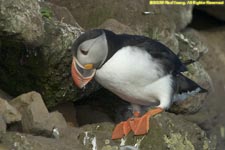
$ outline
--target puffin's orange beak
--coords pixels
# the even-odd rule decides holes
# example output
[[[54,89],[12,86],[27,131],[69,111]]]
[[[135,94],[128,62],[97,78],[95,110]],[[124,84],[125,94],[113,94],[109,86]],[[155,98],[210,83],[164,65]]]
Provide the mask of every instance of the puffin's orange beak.
[[[84,66],[83,66],[77,61],[75,57],[73,57],[73,59],[71,67],[71,71],[72,77],[76,86],[79,86],[77,87],[82,88],[90,82],[94,76],[96,71],[96,69],[93,69],[93,65],[91,64],[87,64]]]

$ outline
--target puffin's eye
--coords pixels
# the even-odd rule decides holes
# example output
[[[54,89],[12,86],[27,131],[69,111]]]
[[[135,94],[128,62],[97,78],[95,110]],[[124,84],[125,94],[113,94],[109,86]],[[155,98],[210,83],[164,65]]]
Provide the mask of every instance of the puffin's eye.
[[[88,53],[89,52],[82,49],[80,49],[80,50],[83,55],[87,55]]]

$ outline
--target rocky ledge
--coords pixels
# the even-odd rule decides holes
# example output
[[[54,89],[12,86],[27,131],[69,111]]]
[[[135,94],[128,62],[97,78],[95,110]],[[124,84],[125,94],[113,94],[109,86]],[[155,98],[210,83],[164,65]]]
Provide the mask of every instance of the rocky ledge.
[[[78,127],[73,127],[67,123],[61,113],[57,112],[53,112],[49,113],[40,94],[36,92],[30,92],[15,98],[8,103],[7,100],[1,99],[1,102],[6,104],[9,110],[0,112],[0,147],[4,150],[10,149],[23,150],[55,150],[90,149],[95,150],[99,149],[104,150],[115,150],[119,149],[123,150],[132,149],[130,150],[163,149],[168,149],[173,150],[177,149],[190,150],[200,149],[205,150],[211,150],[215,149],[215,139],[209,138],[207,137],[205,132],[198,127],[197,125],[186,120],[180,116],[164,112],[154,117],[150,121],[150,130],[147,135],[139,136],[134,136],[132,132],[126,137],[119,140],[111,140],[111,134],[115,124],[111,122],[98,122],[100,118],[95,120],[99,123],[88,124]],[[99,115],[104,113],[99,111]],[[92,117],[90,113],[88,118]]]

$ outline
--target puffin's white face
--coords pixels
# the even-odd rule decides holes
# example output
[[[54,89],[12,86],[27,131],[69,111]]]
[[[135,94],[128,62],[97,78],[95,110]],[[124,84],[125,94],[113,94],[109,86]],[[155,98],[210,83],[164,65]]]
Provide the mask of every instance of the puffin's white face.
[[[77,52],[76,57],[79,63],[84,66],[87,64],[93,64],[95,68],[96,68],[102,64],[106,58],[107,57],[108,49],[107,43],[106,39],[105,34],[103,34],[93,39],[88,40],[81,43],[78,48]]]
[[[83,88],[94,76],[97,68],[101,66],[104,62],[106,58],[108,53],[108,49],[106,37],[104,33],[103,33],[95,38],[87,40],[84,37],[86,36],[84,32],[84,35],[82,35],[77,39],[79,42],[76,46],[76,42],[73,50],[74,52],[73,60],[71,68],[72,76],[75,83],[79,88]],[[79,41],[81,38],[84,41]]]

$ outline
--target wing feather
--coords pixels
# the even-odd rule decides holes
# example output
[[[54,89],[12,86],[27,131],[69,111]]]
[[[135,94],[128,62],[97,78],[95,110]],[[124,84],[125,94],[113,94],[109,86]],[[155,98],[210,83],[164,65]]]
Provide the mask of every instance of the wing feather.
[[[187,71],[187,70],[186,66],[182,63],[176,54],[174,53],[167,47],[161,43],[157,41],[144,36],[133,35],[123,34],[115,34],[112,32],[107,30],[103,30],[106,34],[109,47],[109,54],[107,60],[111,58],[115,53],[123,47],[128,46],[134,46],[138,47],[143,50],[145,50],[154,58],[160,63],[164,70],[166,74],[170,73],[177,74],[181,72]]]

